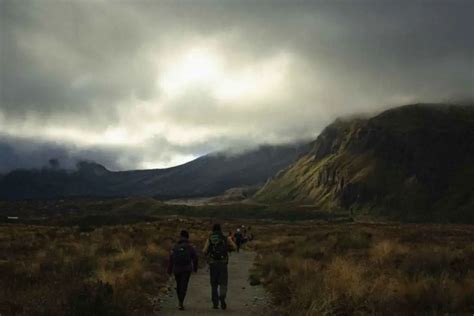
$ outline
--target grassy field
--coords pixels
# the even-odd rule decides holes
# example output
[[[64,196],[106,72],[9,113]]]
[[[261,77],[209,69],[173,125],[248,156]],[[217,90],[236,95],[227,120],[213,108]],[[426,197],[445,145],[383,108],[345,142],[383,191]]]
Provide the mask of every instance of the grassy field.
[[[367,314],[386,315],[409,315],[472,314],[474,308],[474,226],[430,225],[362,224],[350,224],[290,225],[273,225],[259,228],[261,238],[251,246],[259,252],[258,261],[251,277],[255,283],[263,283],[273,296],[275,309],[271,314],[282,315],[361,315]]]
[[[312,207],[289,205],[267,205],[255,203],[242,203],[232,202],[218,205],[214,204],[193,206],[166,203],[157,199],[144,197],[130,197],[126,198],[108,198],[104,199],[90,198],[72,198],[61,200],[35,200],[13,201],[0,201],[0,222],[4,221],[9,216],[19,217],[18,222],[29,224],[79,226],[126,224],[148,221],[153,221],[164,216],[176,215],[190,217],[221,218],[238,220],[243,219],[265,219],[290,221],[309,220],[350,220],[347,213],[338,213],[316,210]]]
[[[191,230],[191,238],[196,241],[200,249],[208,227],[207,223],[195,220],[191,221],[178,219],[135,224],[97,227],[84,232],[78,227],[39,226],[11,224],[0,225],[0,315],[108,315],[151,314],[156,304],[157,296],[167,280],[166,268],[169,252],[180,230],[184,228]]]
[[[13,209],[20,218],[17,223],[0,223],[0,315],[150,315],[156,307],[158,294],[165,289],[167,256],[181,229],[188,229],[195,245],[200,250],[214,220],[223,223],[225,231],[233,230],[240,224],[251,225],[256,240],[245,246],[258,252],[256,264],[250,275],[251,283],[263,283],[273,298],[272,315],[337,315],[366,314],[400,315],[421,314],[473,314],[474,304],[474,225],[399,224],[363,223],[339,221],[334,217],[325,218],[318,215],[311,220],[277,221],[254,219],[236,219],[238,208],[212,206],[211,218],[169,216],[170,209],[155,200],[125,199],[98,201],[81,200],[79,204],[69,201],[14,202],[0,204],[0,215],[10,214]],[[185,214],[194,214],[205,208],[187,208]]]

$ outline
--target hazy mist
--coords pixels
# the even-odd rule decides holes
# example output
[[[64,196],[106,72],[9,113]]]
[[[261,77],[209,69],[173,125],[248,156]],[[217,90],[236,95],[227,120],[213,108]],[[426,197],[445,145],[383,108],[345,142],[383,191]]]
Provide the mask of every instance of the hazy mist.
[[[68,166],[78,159],[95,160],[113,169],[164,167],[178,164],[207,153],[230,148],[237,151],[263,143],[276,144],[315,138],[324,126],[339,116],[380,110],[391,106],[417,102],[443,102],[474,98],[473,37],[474,2],[467,1],[262,1],[257,4],[252,1],[67,1],[0,1],[0,172],[20,167],[39,167],[55,156]]]

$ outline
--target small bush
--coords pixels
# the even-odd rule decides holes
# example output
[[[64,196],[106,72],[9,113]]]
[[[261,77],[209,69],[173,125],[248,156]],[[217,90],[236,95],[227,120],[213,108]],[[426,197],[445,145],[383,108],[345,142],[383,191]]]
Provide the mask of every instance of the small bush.
[[[120,315],[119,309],[113,300],[113,289],[111,285],[106,283],[99,282],[84,284],[83,287],[78,290],[71,293],[68,303],[70,314],[79,316],[96,315]]]

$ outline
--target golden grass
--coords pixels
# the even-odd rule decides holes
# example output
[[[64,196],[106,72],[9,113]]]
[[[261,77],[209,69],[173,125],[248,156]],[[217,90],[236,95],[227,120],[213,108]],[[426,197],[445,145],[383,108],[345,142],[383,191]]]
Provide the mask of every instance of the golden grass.
[[[54,227],[19,225],[0,225],[0,315],[16,315],[111,314],[149,314],[153,312],[153,300],[165,284],[168,278],[166,271],[169,252],[181,229],[193,229],[193,237],[197,247],[201,248],[209,227],[208,223],[197,220],[184,221],[177,219],[130,225],[106,226],[82,233],[78,227]]]
[[[258,252],[255,268],[251,272],[251,279],[264,285],[273,297],[272,315],[332,315],[371,314],[394,315],[435,314],[462,314],[473,312],[474,306],[474,228],[468,225],[326,224],[307,223],[285,224],[252,222],[252,230],[257,239],[246,246]],[[153,300],[168,279],[166,272],[167,258],[180,230],[189,229],[191,237],[199,252],[211,226],[211,220],[177,219],[129,225],[106,226],[85,232],[76,227],[54,227],[19,225],[0,225],[0,313],[21,315],[102,314],[149,314],[153,312]],[[225,224],[226,231],[242,223],[229,222]]]
[[[275,307],[273,313],[279,315],[328,315],[373,314],[396,315],[435,314],[459,314],[472,312],[474,308],[474,260],[472,242],[474,235],[474,228],[469,226],[348,224],[328,225],[302,225],[289,225],[276,231],[262,228],[264,239],[252,245],[260,252],[255,270],[252,274],[253,279],[261,279],[274,298]]]

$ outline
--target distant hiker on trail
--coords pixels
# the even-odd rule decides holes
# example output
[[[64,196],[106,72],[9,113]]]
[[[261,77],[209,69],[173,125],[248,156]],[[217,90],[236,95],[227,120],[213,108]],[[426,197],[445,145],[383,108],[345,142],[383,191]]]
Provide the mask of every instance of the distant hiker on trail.
[[[228,252],[236,249],[237,247],[230,237],[225,237],[222,232],[220,224],[214,224],[212,231],[204,247],[203,252],[207,255],[210,269],[210,279],[212,291],[211,292],[213,306],[214,310],[218,308],[220,302],[221,307],[224,311],[227,308],[226,299],[228,279],[228,261],[229,259]]]
[[[234,235],[235,241],[237,248],[237,252],[241,251],[240,250],[241,245],[244,243],[244,237],[240,229],[237,229],[236,233]]]
[[[189,234],[186,230],[182,230],[180,234],[180,238],[178,242],[172,250],[169,258],[168,275],[174,273],[176,284],[176,289],[179,302],[179,309],[184,311],[184,301],[186,294],[190,277],[192,271],[197,272],[198,266],[198,259],[195,248],[189,243]]]

